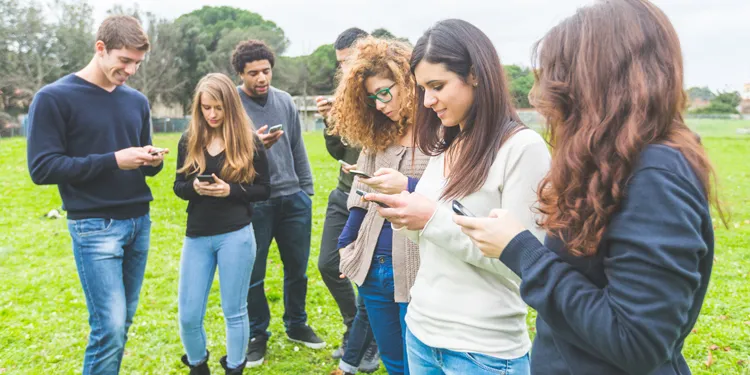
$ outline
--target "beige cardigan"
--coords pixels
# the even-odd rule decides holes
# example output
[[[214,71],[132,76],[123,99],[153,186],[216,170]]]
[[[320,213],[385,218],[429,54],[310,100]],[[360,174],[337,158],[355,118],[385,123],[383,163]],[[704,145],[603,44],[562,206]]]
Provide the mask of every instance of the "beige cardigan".
[[[370,193],[374,191],[356,177],[354,180],[347,204],[348,208],[358,207],[367,210],[356,240],[351,244],[341,250],[340,271],[346,275],[358,285],[362,285],[368,273],[376,244],[384,223],[384,218],[378,215],[375,203],[365,201],[355,192],[357,188]],[[420,178],[429,161],[429,157],[421,153],[418,149],[414,150],[414,159],[412,165],[412,148],[398,145],[392,145],[385,150],[376,154],[366,151],[361,153],[357,162],[357,169],[361,170],[370,175],[381,168],[392,168],[409,177]],[[414,283],[419,265],[419,249],[417,244],[402,236],[397,236],[394,231],[392,243],[392,257],[394,277],[394,298],[396,302],[406,302],[410,300],[409,291]]]

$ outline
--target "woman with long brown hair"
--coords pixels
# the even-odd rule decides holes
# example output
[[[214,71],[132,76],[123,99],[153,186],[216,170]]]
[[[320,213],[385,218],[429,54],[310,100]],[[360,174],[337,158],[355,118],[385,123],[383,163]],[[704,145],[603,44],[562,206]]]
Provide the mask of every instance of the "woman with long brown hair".
[[[537,313],[537,334],[532,348],[531,368],[533,374],[690,374],[690,369],[681,351],[704,301],[713,263],[714,239],[710,207],[712,201],[719,207],[712,190],[713,170],[703,147],[686,125],[681,114],[685,106],[682,57],[678,37],[665,13],[646,0],[609,0],[584,8],[552,29],[536,46],[536,83],[531,95],[532,102],[546,118],[553,152],[552,167],[540,186],[538,197],[540,211],[545,215],[540,223],[549,235],[543,244],[506,210],[493,210],[489,218],[454,217],[488,257],[500,260],[521,278],[521,296]]]
[[[504,207],[522,218],[530,228],[538,217],[532,209],[536,197],[535,189],[549,168],[549,153],[544,139],[537,133],[523,125],[515,111],[499,56],[491,41],[481,30],[463,20],[445,20],[428,29],[416,44],[410,66],[419,87],[420,106],[416,122],[417,144],[431,159],[413,194],[403,193],[399,195],[368,194],[365,199],[381,201],[391,207],[378,209],[396,228],[419,244],[421,265],[411,292],[411,301],[406,318],[408,329],[406,338],[410,371],[415,374],[492,374],[503,373],[520,375],[528,373],[530,343],[526,323],[527,307],[520,298],[519,278],[498,260],[484,257],[480,251],[452,220],[452,204],[463,204],[463,210],[486,216],[492,207]],[[538,229],[534,232],[541,238],[544,232]]]
[[[268,163],[262,142],[254,134],[253,127],[241,104],[238,92],[230,78],[220,73],[212,73],[201,79],[196,88],[192,106],[192,117],[189,128],[179,141],[177,171],[173,189],[176,195],[188,202],[186,235],[181,256],[178,301],[180,335],[186,352],[181,361],[189,367],[191,375],[209,374],[205,329],[203,323],[208,296],[217,266],[219,270],[221,302],[226,324],[227,355],[219,361],[228,374],[241,374],[245,366],[245,353],[250,335],[246,298],[255,257],[256,243],[251,222],[253,213],[251,202],[266,200],[270,195],[270,179]]]
[[[419,249],[406,238],[394,235],[390,223],[377,214],[374,203],[364,201],[357,191],[395,193],[412,190],[430,158],[413,148],[414,110],[417,104],[415,80],[409,70],[411,48],[400,42],[369,37],[361,40],[355,46],[355,57],[349,63],[336,92],[336,100],[332,109],[332,126],[330,131],[340,135],[349,143],[363,147],[356,165],[367,177],[361,175],[355,178],[348,200],[349,216],[338,242],[341,256],[340,271],[358,285],[383,363],[390,375],[409,374],[404,351],[405,316],[409,299],[409,291],[414,282],[419,266]],[[352,374],[358,372],[353,363],[347,363],[345,355],[336,374]],[[368,346],[369,339],[358,337],[364,330],[353,330],[349,338],[349,348],[355,342]],[[355,326],[362,317],[358,314],[355,318]]]

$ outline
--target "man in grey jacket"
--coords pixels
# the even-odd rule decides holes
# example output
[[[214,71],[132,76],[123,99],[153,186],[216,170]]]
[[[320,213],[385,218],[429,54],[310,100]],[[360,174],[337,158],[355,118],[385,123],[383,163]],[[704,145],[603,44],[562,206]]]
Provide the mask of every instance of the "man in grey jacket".
[[[272,72],[275,60],[274,54],[264,42],[257,40],[249,40],[238,45],[232,56],[232,65],[244,83],[237,88],[245,110],[258,129],[257,134],[267,148],[271,185],[271,196],[269,200],[253,204],[253,224],[257,246],[257,252],[247,297],[248,313],[251,335],[247,355],[247,367],[254,367],[263,364],[269,336],[270,312],[264,289],[264,282],[268,252],[272,239],[276,239],[284,269],[284,300],[285,312],[283,318],[288,339],[315,349],[322,349],[326,345],[307,324],[305,305],[307,290],[307,277],[306,272],[310,252],[312,213],[313,178],[302,137],[301,123],[297,109],[289,94],[271,86]]]

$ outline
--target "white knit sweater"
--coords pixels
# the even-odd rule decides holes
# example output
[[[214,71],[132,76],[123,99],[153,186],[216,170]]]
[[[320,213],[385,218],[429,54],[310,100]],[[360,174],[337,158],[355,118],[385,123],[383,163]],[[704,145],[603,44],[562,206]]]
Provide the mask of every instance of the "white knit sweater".
[[[529,351],[531,345],[525,320],[527,309],[519,294],[520,279],[499,260],[485,257],[480,251],[452,220],[451,201],[439,201],[437,210],[421,232],[393,228],[419,244],[421,263],[415,283],[411,290],[411,301],[406,318],[408,328],[420,340],[429,346],[463,352],[474,352],[505,359],[519,358]],[[544,139],[533,130],[522,130],[515,134],[501,147],[484,184],[479,190],[459,200],[469,211],[478,216],[487,216],[492,208],[506,208],[539,238],[543,238],[544,232],[534,224],[537,216],[532,209],[536,201],[536,191],[538,184],[549,168],[550,156]],[[444,155],[432,157],[415,191],[437,202],[446,182],[444,175]]]

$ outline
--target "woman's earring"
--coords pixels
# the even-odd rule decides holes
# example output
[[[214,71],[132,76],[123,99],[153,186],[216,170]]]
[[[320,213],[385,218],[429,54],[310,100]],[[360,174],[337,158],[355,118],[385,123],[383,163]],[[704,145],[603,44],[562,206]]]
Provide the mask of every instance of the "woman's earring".
[[[475,87],[479,86],[478,85],[478,83],[476,82],[472,85]]]

